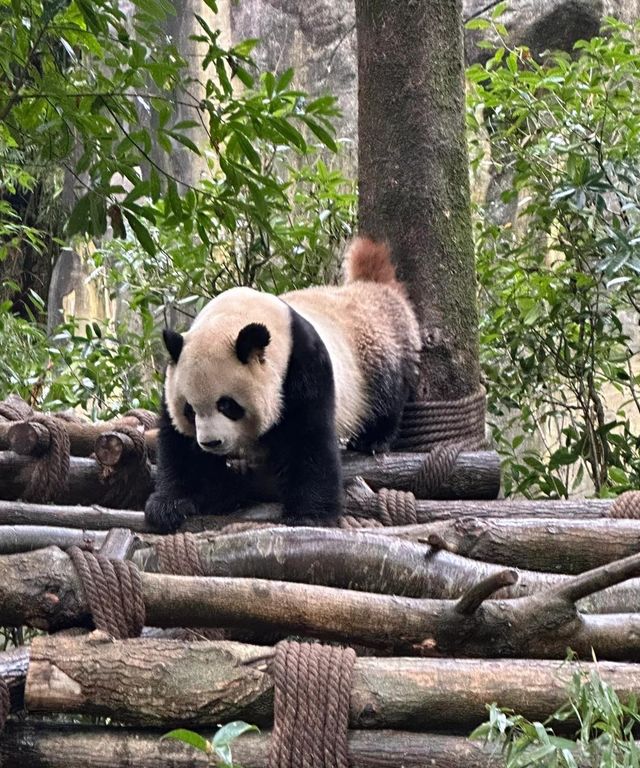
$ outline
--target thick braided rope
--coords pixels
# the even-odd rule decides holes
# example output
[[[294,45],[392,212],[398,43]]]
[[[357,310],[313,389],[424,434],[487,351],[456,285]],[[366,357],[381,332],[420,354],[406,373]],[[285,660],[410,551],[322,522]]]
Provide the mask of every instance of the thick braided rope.
[[[353,649],[317,644],[290,642],[278,643],[273,666],[275,692],[274,723],[269,756],[269,768],[349,768],[347,736],[351,686],[356,655]]]
[[[21,497],[26,501],[44,502],[57,500],[65,489],[68,479],[70,464],[70,438],[64,422],[46,414],[34,413],[29,417],[29,421],[43,424],[49,432],[49,446],[43,456],[35,460],[29,481]]]
[[[640,519],[640,491],[628,491],[623,493],[614,500],[608,511],[608,516],[612,518],[619,518]]]
[[[129,561],[113,561],[104,556],[81,550],[77,547],[72,547],[68,551],[82,584],[95,628],[106,632],[118,639],[122,639],[139,636],[144,625],[145,613],[140,574],[136,566]]]
[[[466,397],[457,400],[408,402],[404,409],[399,435],[392,448],[397,451],[428,451],[431,447],[484,440],[485,432],[486,393],[483,387]]]
[[[347,495],[346,502],[346,514],[339,519],[339,528],[357,528],[383,526],[393,526],[408,525],[417,523],[416,500],[412,492],[383,488],[375,494],[364,499]]]
[[[125,425],[119,425],[117,430],[130,438],[135,452],[114,467],[101,466],[100,477],[106,488],[104,495],[101,501],[103,505],[124,508],[137,508],[143,504],[152,488],[151,465],[149,459],[148,450],[144,436],[137,428]]]
[[[173,535],[163,537],[156,542],[155,547],[161,572],[174,575],[205,576],[205,571],[201,559],[196,537],[190,533],[178,533]]]
[[[10,713],[11,707],[10,694],[8,686],[5,680],[0,677],[0,732],[3,731],[6,721]]]
[[[0,402],[0,416],[8,421],[20,421],[30,418],[33,413],[33,409],[21,398],[17,395],[11,395],[6,399]]]
[[[138,408],[127,411],[124,415],[126,417],[132,417],[138,420],[139,423],[145,430],[152,429],[158,426],[158,417],[156,413],[145,409]]]

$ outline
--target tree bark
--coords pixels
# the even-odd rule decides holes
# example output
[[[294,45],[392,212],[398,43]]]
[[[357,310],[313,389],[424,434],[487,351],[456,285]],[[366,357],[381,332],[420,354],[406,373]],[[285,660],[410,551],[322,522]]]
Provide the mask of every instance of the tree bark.
[[[149,639],[118,641],[98,632],[82,637],[51,636],[34,638],[25,689],[25,702],[28,712],[101,714],[126,723],[153,726],[206,726],[237,718],[263,726],[273,721],[272,648],[227,642],[155,640]],[[566,701],[568,686],[577,664],[550,661],[389,658],[356,658],[350,701],[350,727],[360,729],[469,729],[486,719],[486,702],[496,702],[531,719],[543,719]],[[640,669],[637,665],[598,662],[598,672],[616,691],[624,702],[640,692]],[[581,664],[579,668],[588,672],[596,666],[591,664]]]
[[[468,558],[519,568],[558,573],[579,573],[630,555],[640,550],[640,520],[616,519],[561,519],[523,518],[519,519],[462,517],[457,519],[426,524],[378,529],[380,534],[420,541],[430,541],[435,536],[452,552]]]
[[[0,767],[5,768],[137,768],[211,768],[211,762],[208,756],[183,743],[171,740],[161,740],[161,731],[137,730],[126,728],[38,723],[9,723],[0,741]],[[422,768],[427,765],[443,768],[503,768],[504,762],[490,751],[462,736],[417,733],[383,730],[372,732],[351,731],[348,735],[349,765],[353,768]],[[232,755],[235,762],[245,768],[268,768],[270,733],[244,735],[232,744]]]
[[[459,601],[390,596],[302,584],[251,579],[187,577],[141,573],[147,625],[159,627],[229,627],[282,632],[335,639],[415,653],[483,657],[564,658],[569,646],[582,658],[596,657],[617,660],[640,660],[640,613],[593,615],[576,611],[577,601],[640,574],[640,555],[636,555],[572,578],[528,596],[506,600],[486,600],[496,589],[495,572],[463,594]],[[0,623],[10,626],[29,625],[48,630],[72,626],[89,626],[89,618],[84,593],[69,557],[56,547],[45,550],[0,558]],[[470,610],[470,592],[475,596]]]
[[[516,526],[518,518],[532,519],[543,518],[546,524],[560,523],[558,530],[564,530],[562,521],[571,522],[576,518],[593,521],[597,529],[599,521],[606,518],[612,500],[584,499],[564,502],[519,500],[467,501],[416,500],[416,508],[419,525],[388,528],[378,532],[412,538],[426,538],[427,530],[421,526],[437,522],[455,522],[458,518],[481,519],[490,518],[495,521],[506,518]],[[92,506],[40,504],[0,500],[0,525],[42,525],[85,528],[96,530],[105,530],[115,527],[126,527],[136,532],[151,532],[141,511],[111,509],[97,505]],[[195,517],[185,523],[182,530],[200,531],[217,530],[233,523],[251,521],[265,523],[270,522],[279,523],[282,519],[282,508],[279,504],[269,503],[252,506],[232,515]]]
[[[90,530],[78,528],[68,528],[48,526],[13,526],[5,525],[0,527],[0,555],[5,555],[36,550],[52,546],[68,549],[73,546],[78,546],[83,549],[98,550],[101,546],[107,534],[103,531]]]
[[[49,432],[45,424],[30,422],[28,419],[20,422],[0,422],[0,450],[10,449],[22,455],[33,455],[47,448],[49,443]],[[80,422],[66,421],[65,426],[69,435],[72,455],[87,457],[93,453],[96,440],[104,433],[108,433],[120,426],[127,426],[140,429],[140,423],[137,418],[129,416],[102,422]],[[146,430],[145,439],[150,450],[154,451],[157,437],[157,430]]]
[[[372,457],[349,452],[344,456],[343,465],[345,483],[360,476],[374,488],[389,487],[412,490],[426,457],[418,453],[395,453]],[[435,495],[439,498],[494,498],[499,494],[500,476],[499,459],[494,451],[463,453],[459,455],[448,479],[444,482]],[[69,504],[82,503],[86,504],[99,503],[105,496],[105,485],[100,476],[100,468],[94,459],[71,456],[69,476],[64,500]],[[10,451],[0,452],[0,496],[7,500],[18,499],[24,491],[32,471],[40,471],[36,460],[28,456],[22,456]],[[272,479],[264,478],[262,470],[248,474],[246,482],[258,485],[255,492],[264,494],[265,500],[273,500]],[[152,467],[152,477],[156,468]]]
[[[446,400],[466,396],[479,387],[479,363],[474,258],[471,228],[467,151],[465,137],[461,0],[417,0],[413,2],[390,3],[385,0],[356,0],[356,22],[358,41],[359,224],[362,232],[389,239],[401,279],[405,280],[422,328],[424,345],[417,399]]]
[[[384,528],[372,531],[282,527],[219,535],[199,535],[199,551],[205,575],[264,579],[308,583],[344,589],[427,598],[457,599],[479,582],[503,572],[503,566],[474,560],[418,542],[401,541],[387,535]],[[640,582],[633,580],[585,598],[579,605],[588,612],[617,613],[640,611]],[[568,575],[519,570],[518,582],[495,593],[497,597],[522,597],[565,584],[571,579]],[[154,549],[150,547],[136,552],[133,559],[146,572],[160,571],[158,558]],[[147,543],[156,543],[160,537],[146,536]]]

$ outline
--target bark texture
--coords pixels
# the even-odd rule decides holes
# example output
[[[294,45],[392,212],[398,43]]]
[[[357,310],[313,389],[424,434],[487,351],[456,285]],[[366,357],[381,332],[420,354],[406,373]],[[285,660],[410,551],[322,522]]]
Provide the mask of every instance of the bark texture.
[[[569,579],[529,596],[505,600],[488,599],[498,587],[514,581],[515,571],[500,577],[494,572],[464,592],[459,601],[398,597],[287,582],[237,578],[188,577],[142,573],[141,578],[147,625],[158,627],[234,627],[260,632],[272,631],[360,643],[409,653],[485,657],[564,658],[569,647],[582,658],[596,657],[617,660],[640,660],[640,613],[593,615],[579,612],[575,604],[592,594],[640,575],[640,555],[636,555]],[[90,625],[84,593],[69,556],[54,547],[46,550],[0,558],[0,621],[6,625],[29,625],[45,629]]]
[[[116,641],[99,632],[83,637],[40,637],[34,640],[25,690],[25,701],[28,712],[106,714],[122,722],[155,726],[187,725],[204,726],[235,719],[267,725],[273,719],[273,677],[270,669],[274,649],[228,642],[185,642],[147,639]],[[577,665],[564,662],[525,660],[506,661],[361,657],[356,660],[350,702],[350,727],[358,729],[469,729],[486,718],[486,702],[495,702],[533,719],[542,719],[565,701],[567,686]],[[598,671],[624,701],[640,691],[640,669],[636,665],[599,662]],[[595,665],[586,663],[579,668],[588,672]]]
[[[359,222],[361,232],[389,239],[401,278],[406,282],[423,331],[424,350],[417,399],[443,400],[464,397],[479,388],[479,371],[474,257],[471,228],[467,148],[465,143],[462,11],[460,0],[418,0],[391,4],[385,0],[355,0],[358,44]]]
[[[133,729],[22,723],[11,723],[7,727],[0,742],[0,767],[5,768],[130,768],[211,768],[212,763],[206,755],[181,742],[160,739],[161,732]],[[505,764],[497,757],[491,757],[489,751],[461,736],[404,732],[383,730],[374,732],[351,731],[348,736],[349,762],[351,768],[421,768],[427,765],[443,768],[500,768]],[[245,768],[268,768],[270,733],[244,735],[231,746],[234,761]]]

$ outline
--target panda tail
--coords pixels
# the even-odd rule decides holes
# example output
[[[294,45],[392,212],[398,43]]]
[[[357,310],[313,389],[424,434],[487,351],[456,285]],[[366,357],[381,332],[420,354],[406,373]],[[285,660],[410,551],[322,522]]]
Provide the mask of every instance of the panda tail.
[[[362,281],[386,284],[401,290],[402,286],[397,279],[396,271],[391,259],[391,251],[388,243],[383,241],[376,241],[368,237],[361,236],[354,239],[348,249],[345,257],[347,282]]]

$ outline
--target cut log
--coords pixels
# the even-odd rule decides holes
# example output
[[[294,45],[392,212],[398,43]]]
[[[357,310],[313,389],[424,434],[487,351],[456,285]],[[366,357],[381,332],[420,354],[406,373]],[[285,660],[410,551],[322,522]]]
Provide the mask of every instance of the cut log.
[[[424,454],[398,453],[375,457],[348,452],[343,461],[345,482],[360,476],[375,488],[384,486],[405,489],[412,488],[424,462]],[[438,498],[495,498],[499,492],[500,477],[498,456],[493,452],[460,453],[450,476],[437,492]],[[92,459],[73,456],[70,461],[69,480],[65,499],[69,504],[80,503],[99,503],[105,492],[104,484],[100,479],[98,464]],[[19,499],[35,466],[31,457],[23,456],[11,451],[0,452],[0,496],[7,500]],[[263,487],[256,490],[264,493],[265,500],[274,500],[271,483],[268,479]],[[246,478],[252,485],[260,482],[262,472],[256,472]]]
[[[531,596],[506,600],[486,600],[472,613],[462,608],[470,602],[464,595],[461,602],[380,595],[311,585],[249,579],[186,577],[141,573],[147,625],[161,627],[238,627],[337,639],[426,655],[443,654],[477,657],[507,657],[564,658],[570,647],[582,658],[590,658],[593,652],[599,659],[640,660],[640,613],[593,615],[578,612],[575,605],[580,599],[640,574],[640,555],[636,555],[572,578]],[[49,630],[67,626],[89,626],[89,617],[84,594],[71,561],[63,551],[54,548],[0,558],[0,623],[10,626],[29,625]],[[497,578],[489,575],[486,586],[475,585],[472,590],[486,599]]]
[[[0,740],[0,766],[16,768],[148,768],[211,768],[212,763],[208,756],[183,743],[171,740],[161,740],[161,732],[109,727],[36,723],[9,723]],[[416,733],[383,730],[372,732],[351,731],[348,736],[350,768],[422,768],[426,765],[442,768],[501,768],[505,764],[499,757],[492,757],[490,751],[462,736]],[[270,733],[246,734],[232,744],[232,756],[235,763],[246,768],[268,768]]]
[[[456,599],[479,582],[503,570],[503,566],[474,560],[421,543],[398,540],[386,534],[387,528],[373,531],[279,527],[247,531],[223,535],[197,534],[198,547],[206,576],[252,577],[253,578],[308,583],[334,587],[417,597]],[[633,580],[587,597],[580,604],[581,609],[595,613],[618,613],[640,611],[640,581]],[[569,576],[520,570],[517,583],[499,592],[498,597],[522,597],[565,583]],[[135,552],[134,561],[144,570],[155,573],[160,570],[157,554],[152,547]],[[146,542],[158,541],[159,537],[145,535]]]
[[[428,541],[430,537],[437,535],[450,551],[467,557],[508,566],[556,573],[579,573],[640,551],[640,520],[601,518],[590,519],[526,518],[495,518],[461,517],[457,519],[422,525],[402,526],[379,529],[381,534],[414,540]]]
[[[0,447],[4,450],[9,448],[17,453],[25,455],[36,454],[47,448],[49,443],[49,432],[45,424],[27,420],[20,422],[0,422]],[[94,451],[94,446],[97,439],[102,434],[113,430],[120,426],[126,426],[143,430],[138,419],[134,417],[123,417],[109,421],[99,422],[83,422],[65,421],[65,426],[69,435],[72,455],[86,457],[90,456]],[[157,437],[157,430],[146,430],[145,439],[150,450],[154,450]]]
[[[27,525],[21,526],[6,526],[0,526],[0,555],[4,555],[41,549],[50,546],[55,546],[65,549],[76,545],[82,549],[99,550],[107,534],[103,531],[89,530],[85,529]]]
[[[65,506],[49,504],[34,504],[17,501],[8,501],[0,500],[0,525],[22,525],[85,528],[93,530],[107,530],[113,527],[124,527],[136,532],[150,530],[145,522],[143,512],[131,510],[117,510],[99,506]]]
[[[98,631],[83,637],[50,636],[34,638],[25,689],[25,702],[28,712],[106,715],[125,723],[167,727],[173,724],[206,726],[238,718],[261,726],[273,722],[272,648],[227,642],[155,640],[149,639],[118,641]],[[486,719],[486,702],[494,702],[532,719],[543,719],[566,702],[568,685],[578,665],[564,662],[525,660],[492,660],[389,658],[358,658],[355,663],[350,703],[350,727],[360,729],[392,728],[418,730],[471,728]],[[640,666],[598,662],[598,673],[613,686],[623,702],[640,693]],[[588,673],[595,665],[582,663],[579,668]]]
[[[516,526],[518,517],[533,520],[543,518],[543,525],[551,524],[555,521],[581,524],[576,518],[593,521],[597,531],[598,521],[606,518],[612,500],[543,501],[514,501],[506,500],[484,501],[450,501],[416,500],[417,518],[422,521],[418,526],[404,526],[375,530],[381,533],[425,540],[432,530],[420,526],[438,522],[455,521],[460,518],[477,519],[491,518],[489,526],[497,524],[498,519],[508,518],[507,524]],[[42,525],[85,528],[95,530],[106,530],[112,527],[125,527],[136,532],[152,532],[146,523],[142,512],[135,510],[117,510],[99,506],[39,504],[0,500],[0,525]],[[201,531],[220,529],[232,523],[249,521],[262,522],[281,522],[283,509],[277,503],[254,505],[234,515],[189,518],[182,530]],[[636,527],[632,520],[630,526],[621,526],[616,530],[632,532]],[[568,530],[561,525],[557,531]],[[509,541],[510,547],[517,542]]]

